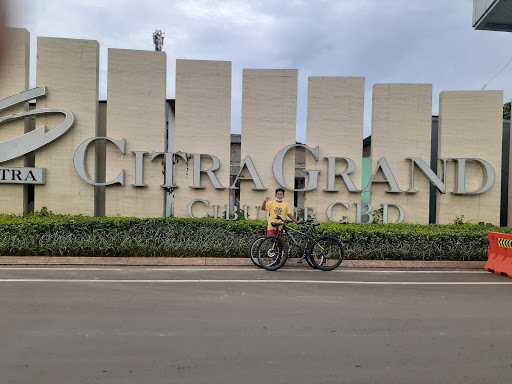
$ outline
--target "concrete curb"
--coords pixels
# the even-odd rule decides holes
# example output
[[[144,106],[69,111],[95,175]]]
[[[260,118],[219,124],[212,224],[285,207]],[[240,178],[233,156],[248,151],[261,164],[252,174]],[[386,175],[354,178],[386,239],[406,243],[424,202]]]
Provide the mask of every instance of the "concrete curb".
[[[78,266],[227,266],[252,266],[251,261],[247,258],[207,258],[203,257],[191,258],[155,257],[62,257],[32,256],[20,257],[0,256],[0,265],[21,266],[53,266],[57,265]],[[407,261],[385,260],[344,260],[342,264],[342,268],[387,268],[410,269],[483,269],[485,262],[475,261]],[[297,264],[293,258],[286,265],[291,267],[296,266],[304,267],[302,264]]]

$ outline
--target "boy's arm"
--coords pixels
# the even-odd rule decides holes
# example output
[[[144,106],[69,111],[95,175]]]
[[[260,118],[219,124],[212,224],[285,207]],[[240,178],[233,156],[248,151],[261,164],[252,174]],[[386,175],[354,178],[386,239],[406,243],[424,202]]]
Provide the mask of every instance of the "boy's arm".
[[[263,210],[266,210],[267,208],[267,204],[270,200],[270,198],[268,197],[266,197],[261,206],[262,211]]]
[[[299,224],[300,221],[294,216],[293,211],[291,211],[288,207],[288,215],[287,213],[288,218],[290,218],[295,224]]]
[[[300,221],[297,219],[295,217],[292,213],[289,213],[288,215],[288,219],[289,217],[295,224],[299,224]]]

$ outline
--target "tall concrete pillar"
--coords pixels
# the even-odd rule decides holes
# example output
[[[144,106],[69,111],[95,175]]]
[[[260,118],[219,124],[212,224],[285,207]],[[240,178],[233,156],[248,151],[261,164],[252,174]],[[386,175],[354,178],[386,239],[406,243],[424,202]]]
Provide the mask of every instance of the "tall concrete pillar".
[[[311,147],[320,146],[320,162],[315,161],[311,155],[306,155],[306,169],[321,169],[318,190],[310,192],[306,192],[305,207],[313,210],[320,221],[329,221],[327,214],[328,209],[331,221],[339,221],[346,217],[352,216],[353,211],[348,210],[347,206],[360,201],[360,193],[350,192],[339,176],[335,178],[335,187],[337,191],[325,192],[328,188],[327,157],[341,158],[334,160],[337,174],[346,170],[349,161],[341,159],[343,157],[354,161],[355,171],[350,175],[356,187],[360,189],[361,181],[362,138],[364,121],[364,95],[365,91],[364,78],[348,77],[309,77],[307,133],[307,144]]]
[[[176,67],[176,99],[175,128],[173,144],[175,150],[197,155],[206,154],[216,156],[220,161],[220,169],[214,173],[224,189],[216,189],[206,174],[201,175],[201,189],[196,185],[193,189],[194,181],[194,160],[190,158],[188,165],[183,161],[179,161],[176,166],[176,183],[178,187],[174,193],[174,215],[180,217],[188,217],[190,204],[199,198],[208,202],[195,205],[193,212],[194,216],[199,217],[216,213],[220,215],[229,208],[230,144],[231,104],[231,62],[219,61],[177,60]],[[212,168],[212,158],[204,156],[201,160],[201,169],[207,170]]]
[[[163,166],[161,157],[151,162],[151,152],[165,152],[166,100],[166,54],[161,52],[109,49],[107,121],[107,136],[116,139],[127,139],[126,155],[121,154],[119,150],[111,145],[107,145],[106,180],[112,180],[121,170],[125,170],[125,185],[107,186],[105,193],[105,215],[110,216],[158,217],[164,216],[164,191],[161,187],[164,183]],[[135,187],[135,156],[132,151],[148,152],[144,157],[144,187]]]
[[[0,66],[0,100],[28,89],[29,79],[30,35],[28,31],[24,29],[8,29],[5,37],[6,45],[6,49],[4,55],[4,60]],[[21,185],[16,185],[0,184],[0,213],[7,214],[15,214],[20,215],[24,213],[24,187]],[[25,125],[23,121],[19,121],[0,127],[0,142],[15,138],[24,134]],[[24,167],[24,162],[23,157],[6,163],[0,164],[0,167]],[[20,112],[28,109],[26,105],[22,106],[17,105],[9,110],[1,111],[2,115]]]
[[[76,174],[73,164],[73,155],[75,150],[82,141],[96,135],[97,130],[99,58],[99,46],[96,41],[40,37],[38,43],[37,84],[48,88],[48,96],[38,100],[37,108],[60,108],[74,113],[76,120],[74,128],[65,135],[37,152],[35,158],[36,167],[47,168],[46,185],[35,187],[35,210],[45,207],[56,213],[94,215],[94,188],[81,180]],[[37,125],[46,124],[50,129],[63,120],[61,116],[39,118]],[[94,149],[88,155],[88,172],[93,178],[95,173],[94,160]]]
[[[297,86],[298,80],[298,70],[245,69],[243,75],[242,139],[241,148],[241,157],[242,161],[249,155],[252,159],[257,170],[267,189],[266,191],[253,191],[253,184],[249,181],[242,182],[240,195],[241,199],[241,205],[249,207],[250,219],[263,218],[265,214],[254,207],[260,206],[266,196],[273,197],[275,189],[279,187],[273,176],[272,167],[274,158],[281,149],[296,142]],[[289,186],[293,187],[295,174],[295,158],[294,153],[289,153],[284,164],[284,175]],[[292,208],[294,199],[293,192],[288,191],[285,197]]]
[[[474,196],[452,194],[456,189],[456,162],[450,161],[447,165],[446,181],[447,193],[438,195],[438,223],[443,224],[453,223],[457,218],[462,218],[466,222],[478,223],[485,222],[499,225],[500,221],[501,169],[503,95],[502,91],[448,91],[440,94],[439,159],[460,158],[478,158],[483,159],[491,163],[495,170],[495,182],[491,190],[483,194]],[[476,191],[482,186],[483,178],[482,166],[470,161],[466,166],[466,188],[468,192]]]
[[[394,173],[400,189],[402,193],[389,193],[390,186],[385,183],[373,184],[371,192],[371,204],[373,209],[379,209],[384,204],[392,204],[400,206],[405,214],[405,222],[417,224],[429,224],[429,196],[430,182],[419,170],[415,169],[415,181],[416,193],[408,193],[410,178],[410,163],[407,158],[420,158],[430,167],[430,159],[432,116],[432,86],[428,84],[382,84],[373,86],[373,120],[371,154],[372,160],[372,173],[376,172],[378,159],[385,158]],[[399,216],[398,210],[389,208],[389,221],[394,222],[398,220]],[[379,171],[375,180],[382,180],[383,174]]]

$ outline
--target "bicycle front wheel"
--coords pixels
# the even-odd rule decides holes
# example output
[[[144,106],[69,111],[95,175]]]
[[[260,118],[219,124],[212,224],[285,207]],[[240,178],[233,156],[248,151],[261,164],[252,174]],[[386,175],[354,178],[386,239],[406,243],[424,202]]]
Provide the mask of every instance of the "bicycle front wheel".
[[[337,268],[343,260],[343,247],[341,242],[337,238],[326,236],[316,239],[312,248],[311,259],[315,264],[317,268],[323,271],[331,271]]]
[[[262,241],[266,240],[266,236],[264,236],[259,238],[254,241],[251,247],[250,256],[251,260],[256,267],[262,268],[259,261],[258,253],[259,247]]]
[[[280,238],[276,236],[277,237],[269,237],[260,242],[258,249],[258,257],[259,265],[263,268],[269,271],[275,271],[282,267],[286,261],[288,255],[285,255],[283,243]]]
[[[312,245],[308,247],[304,257],[308,265],[313,269],[317,269],[317,267],[312,255]]]

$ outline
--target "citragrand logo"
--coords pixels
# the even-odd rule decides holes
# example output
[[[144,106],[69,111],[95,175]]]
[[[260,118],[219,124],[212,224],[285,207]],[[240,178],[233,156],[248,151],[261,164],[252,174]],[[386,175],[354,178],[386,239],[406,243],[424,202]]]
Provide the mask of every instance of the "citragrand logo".
[[[36,151],[54,141],[65,134],[73,127],[75,119],[73,113],[58,109],[42,109],[11,114],[4,116],[0,116],[0,130],[2,125],[33,116],[60,114],[64,116],[64,121],[52,129],[48,131],[44,128],[38,128],[17,138],[4,142],[0,142],[0,164],[6,162],[19,158],[31,152]],[[43,169],[34,168],[2,167],[0,170],[0,183],[7,184],[45,184],[45,174]],[[45,96],[48,90],[44,87],[39,87],[21,93],[17,95],[0,100],[0,113],[17,105]]]
[[[301,144],[293,144],[285,147],[275,155],[272,168],[273,176],[278,185],[292,192],[311,192],[319,189],[319,175],[325,171],[327,183],[322,190],[331,194],[334,201],[326,210],[326,218],[336,222],[333,212],[337,207],[347,209],[356,208],[356,222],[362,223],[365,215],[371,223],[373,209],[362,204],[336,201],[335,196],[339,189],[335,182],[340,181],[350,194],[360,194],[364,192],[371,192],[374,185],[381,184],[387,186],[386,192],[393,194],[417,194],[415,174],[419,171],[442,194],[450,193],[458,195],[474,196],[483,194],[493,189],[496,179],[496,170],[490,162],[479,158],[450,158],[440,159],[441,170],[440,175],[432,170],[425,160],[420,158],[410,158],[404,159],[410,166],[408,187],[400,186],[396,174],[385,157],[378,158],[368,184],[360,188],[354,177],[356,173],[356,163],[352,158],[332,156],[321,158],[319,148]],[[231,185],[223,185],[217,174],[223,165],[215,154],[189,154],[181,152],[158,152],[132,151],[135,167],[135,180],[132,186],[138,188],[146,187],[144,176],[145,157],[152,161],[163,160],[165,173],[163,188],[171,192],[178,187],[175,182],[176,167],[184,163],[192,162],[192,183],[189,188],[199,190],[207,188],[202,179],[207,179],[214,190],[237,189],[241,182],[252,183],[253,191],[267,191],[266,182],[260,177],[256,165],[249,155],[242,160],[238,174]],[[0,164],[19,158],[36,151],[58,139],[70,131],[73,127],[75,120],[73,112],[52,108],[47,108],[15,113],[0,117],[0,130],[3,125],[30,117],[59,114],[64,117],[63,121],[50,129],[40,127],[19,137],[0,143]],[[92,186],[109,186],[118,185],[125,186],[125,171],[121,169],[114,179],[100,183],[91,178],[86,169],[86,155],[88,148],[98,141],[104,141],[113,144],[122,155],[127,155],[127,143],[125,139],[115,139],[107,137],[92,137],[82,142],[75,150],[73,159],[74,169],[82,181]],[[304,170],[307,176],[305,188],[294,188],[294,180],[286,180],[284,166],[287,155],[297,148],[303,148],[319,165],[325,163],[324,169]],[[45,169],[21,167],[0,167],[0,184],[45,184]],[[38,87],[0,101],[0,113],[17,105],[46,96],[48,90],[44,87]],[[482,169],[481,186],[475,190],[467,190],[467,163],[475,163]],[[376,209],[383,209],[384,222],[387,222],[388,210],[395,209],[398,213],[398,222],[404,222],[405,213],[401,207],[395,204],[384,204]],[[447,191],[445,176],[450,163],[455,167],[453,190]],[[209,200],[195,199],[188,204],[188,215],[194,217],[194,206],[198,204],[210,206]],[[248,207],[238,207],[236,210],[248,215]],[[337,171],[337,164],[344,164],[344,171]],[[208,169],[203,165],[210,163]]]

